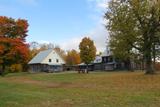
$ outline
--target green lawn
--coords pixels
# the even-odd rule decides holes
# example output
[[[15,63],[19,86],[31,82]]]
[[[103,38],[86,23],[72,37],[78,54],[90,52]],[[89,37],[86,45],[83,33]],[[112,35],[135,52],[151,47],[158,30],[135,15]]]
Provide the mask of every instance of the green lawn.
[[[0,107],[160,107],[160,75],[146,75],[142,72],[100,72],[98,73],[83,74],[71,73],[40,73],[36,74],[24,73],[19,73],[9,74],[4,77],[0,77]]]

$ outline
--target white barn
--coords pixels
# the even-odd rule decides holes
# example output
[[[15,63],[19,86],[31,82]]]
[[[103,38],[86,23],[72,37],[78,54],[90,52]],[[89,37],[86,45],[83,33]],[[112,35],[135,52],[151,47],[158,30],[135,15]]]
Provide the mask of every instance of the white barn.
[[[37,72],[42,72],[40,71],[45,72],[50,72],[63,71],[63,66],[65,63],[65,62],[61,56],[53,49],[47,49],[49,50],[42,51],[37,54],[28,64],[29,64],[30,71]]]

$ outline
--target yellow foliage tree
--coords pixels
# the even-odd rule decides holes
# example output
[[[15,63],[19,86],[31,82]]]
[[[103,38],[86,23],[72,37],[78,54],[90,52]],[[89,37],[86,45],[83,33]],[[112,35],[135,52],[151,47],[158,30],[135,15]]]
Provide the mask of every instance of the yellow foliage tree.
[[[76,65],[81,63],[81,60],[80,55],[76,50],[72,50],[67,52],[66,61],[67,65]]]
[[[80,43],[79,47],[80,51],[80,55],[82,62],[83,62],[88,65],[90,62],[91,64],[91,60],[92,62],[95,58],[96,54],[96,48],[94,44],[93,39],[92,41],[89,37],[85,37],[85,39],[84,37]]]

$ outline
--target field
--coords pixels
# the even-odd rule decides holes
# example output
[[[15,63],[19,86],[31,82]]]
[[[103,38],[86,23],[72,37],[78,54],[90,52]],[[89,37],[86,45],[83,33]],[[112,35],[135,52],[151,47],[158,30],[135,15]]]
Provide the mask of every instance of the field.
[[[71,72],[69,73],[40,73],[36,74],[24,73],[17,73],[9,74],[4,77],[0,77],[0,107],[160,107],[160,75],[144,75],[144,72],[100,72],[96,73],[96,72],[88,74],[79,74]]]

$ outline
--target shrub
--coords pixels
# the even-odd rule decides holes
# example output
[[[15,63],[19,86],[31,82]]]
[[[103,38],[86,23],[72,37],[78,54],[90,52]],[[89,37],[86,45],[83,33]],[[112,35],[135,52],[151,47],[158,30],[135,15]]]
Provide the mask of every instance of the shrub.
[[[13,64],[12,66],[11,64],[9,71],[12,72],[21,72],[23,69],[21,64]]]

